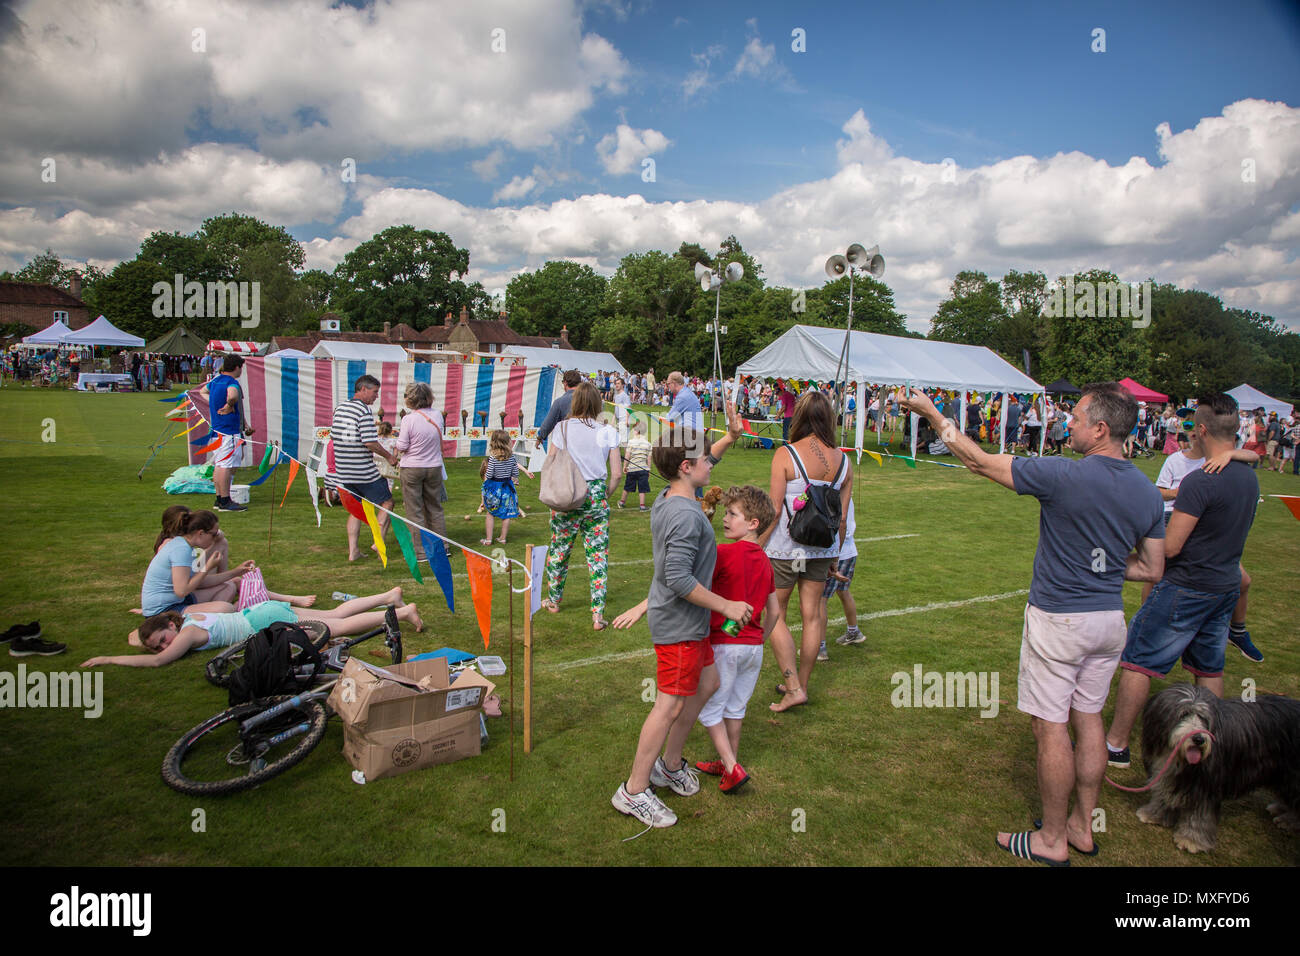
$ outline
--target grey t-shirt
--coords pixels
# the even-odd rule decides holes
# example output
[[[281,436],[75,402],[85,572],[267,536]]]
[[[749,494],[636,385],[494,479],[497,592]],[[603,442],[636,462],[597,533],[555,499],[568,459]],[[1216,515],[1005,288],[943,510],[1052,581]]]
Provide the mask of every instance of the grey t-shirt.
[[[647,618],[654,644],[668,644],[707,639],[709,632],[710,610],[684,600],[697,583],[709,589],[712,581],[717,551],[714,529],[696,499],[667,495],[666,490],[658,495],[652,506],[650,520],[654,561],[654,570],[648,597]]]
[[[1015,459],[1011,467],[1016,493],[1036,496],[1041,504],[1039,536],[1028,603],[1048,613],[1072,613],[1123,609],[1122,589],[1127,556],[1143,538],[1164,538],[1163,504],[1158,490],[1130,461],[1092,454],[1080,459],[1047,458]]]

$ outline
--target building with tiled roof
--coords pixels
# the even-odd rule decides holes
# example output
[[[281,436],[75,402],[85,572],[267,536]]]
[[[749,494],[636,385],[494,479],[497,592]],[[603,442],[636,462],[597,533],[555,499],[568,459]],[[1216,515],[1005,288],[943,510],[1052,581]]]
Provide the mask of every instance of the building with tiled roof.
[[[79,275],[73,274],[71,293],[47,284],[6,281],[0,281],[0,324],[17,323],[29,326],[33,332],[45,329],[59,318],[72,329],[79,329],[89,324],[90,320],[87,307],[81,302],[81,279]]]
[[[322,340],[387,344],[397,344],[420,355],[421,360],[439,360],[438,353],[446,352],[448,358],[480,352],[491,353],[500,352],[513,345],[547,348],[573,349],[568,339],[567,327],[557,336],[524,336],[509,328],[505,312],[496,320],[471,320],[467,309],[462,309],[458,323],[452,323],[452,314],[448,313],[443,324],[417,331],[404,322],[393,326],[386,322],[382,332],[349,332],[324,330],[337,316],[331,313],[322,316],[323,331],[290,336],[274,336],[271,341],[270,353],[284,349],[296,349],[309,353]]]

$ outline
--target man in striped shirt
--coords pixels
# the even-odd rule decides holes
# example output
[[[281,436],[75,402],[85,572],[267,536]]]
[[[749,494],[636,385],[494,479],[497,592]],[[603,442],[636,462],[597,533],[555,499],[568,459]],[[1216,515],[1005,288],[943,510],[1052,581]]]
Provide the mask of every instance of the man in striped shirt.
[[[396,466],[399,459],[380,444],[375,419],[370,407],[379,395],[380,382],[371,375],[362,375],[355,381],[353,398],[339,405],[334,412],[331,429],[335,460],[335,474],[341,486],[359,499],[364,499],[384,509],[391,509],[393,501],[388,483],[379,473],[374,461],[375,454]],[[356,561],[363,555],[358,546],[358,535],[363,521],[349,515],[347,529],[349,561]],[[388,513],[379,513],[380,535],[386,535],[389,521]]]

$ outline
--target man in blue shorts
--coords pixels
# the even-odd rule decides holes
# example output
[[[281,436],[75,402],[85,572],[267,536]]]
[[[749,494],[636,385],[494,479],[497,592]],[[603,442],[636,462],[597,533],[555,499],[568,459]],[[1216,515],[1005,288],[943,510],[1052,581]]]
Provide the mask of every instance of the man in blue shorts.
[[[1255,515],[1259,492],[1258,480],[1249,466],[1233,459],[1218,474],[1196,469],[1181,479],[1165,539],[1165,574],[1131,622],[1121,665],[1122,670],[1114,716],[1107,737],[1110,766],[1127,767],[1130,763],[1129,742],[1133,725],[1148,696],[1151,677],[1165,677],[1179,659],[1198,684],[1223,697],[1223,673],[1230,620],[1238,601],[1241,581],[1240,559]],[[1217,392],[1199,401],[1194,415],[1194,434],[1206,459],[1235,449],[1238,404],[1229,396]]]
[[[1125,580],[1159,580],[1164,568],[1162,501],[1151,481],[1123,456],[1123,442],[1137,419],[1136,401],[1116,382],[1085,386],[1071,429],[1071,448],[1085,457],[1079,459],[1033,458],[988,454],[940,414],[924,393],[914,389],[904,408],[924,416],[967,468],[1021,494],[1031,494],[1041,502],[1039,536],[1023,629],[1018,682],[1018,709],[1029,714],[1037,744],[1037,777],[1043,808],[1041,830],[997,834],[997,845],[1020,858],[1054,866],[1067,866],[1069,850],[1095,855],[1091,824],[1106,764],[1105,734],[1101,714],[1125,641],[1122,588]],[[1075,731],[1075,750],[1071,752],[1070,726]],[[1077,796],[1072,813],[1069,806],[1072,791]]]

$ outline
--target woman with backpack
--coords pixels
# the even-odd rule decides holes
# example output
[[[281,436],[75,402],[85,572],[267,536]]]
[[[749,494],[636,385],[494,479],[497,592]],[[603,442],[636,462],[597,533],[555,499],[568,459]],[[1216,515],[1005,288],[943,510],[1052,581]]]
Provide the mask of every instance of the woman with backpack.
[[[784,699],[770,706],[776,712],[808,702],[807,686],[815,662],[824,650],[825,623],[823,593],[830,566],[837,557],[846,531],[852,484],[852,465],[835,441],[834,411],[828,397],[816,390],[808,390],[796,403],[789,430],[790,443],[775,452],[771,468],[770,497],[778,518],[760,539],[772,565],[780,613],[771,636],[771,646],[786,683],[776,688]],[[797,585],[802,626],[802,652],[796,674],[793,636],[785,620],[789,600]]]
[[[296,623],[300,619],[297,611],[284,601],[266,601],[232,613],[194,613],[183,616],[171,611],[149,617],[139,629],[140,642],[149,654],[94,657],[80,665],[90,667],[105,664],[142,667],[163,666],[179,659],[191,650],[212,650],[231,646],[247,639],[260,630],[276,622]],[[403,604],[402,589],[398,586],[385,593],[351,599],[333,609],[314,609],[302,612],[304,619],[318,620],[327,624],[333,637],[357,635],[383,625],[386,605],[396,605],[397,620],[413,624],[418,633],[424,628],[415,604]]]

